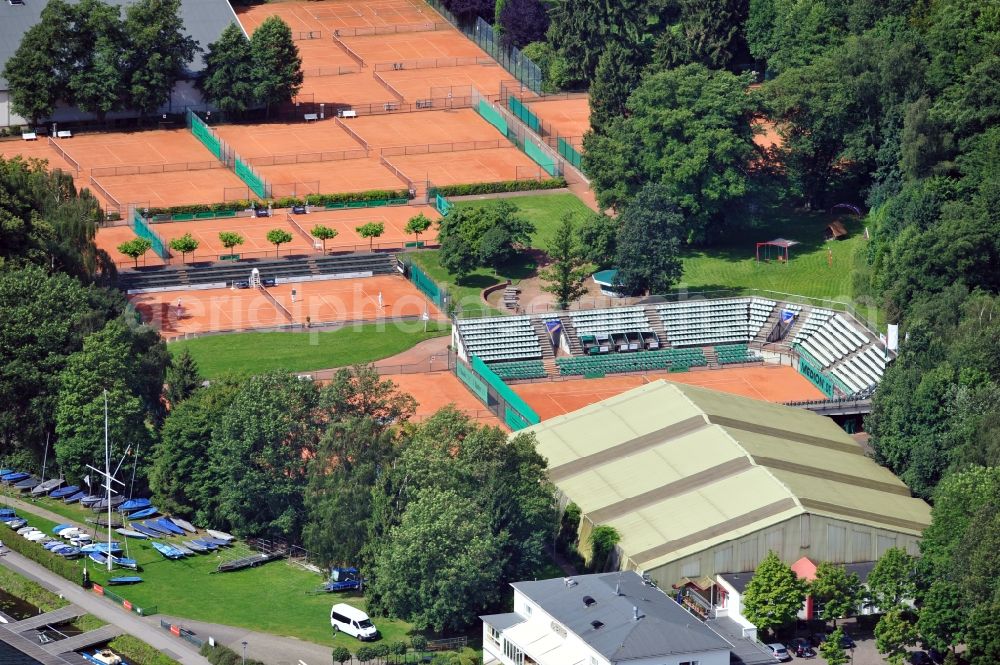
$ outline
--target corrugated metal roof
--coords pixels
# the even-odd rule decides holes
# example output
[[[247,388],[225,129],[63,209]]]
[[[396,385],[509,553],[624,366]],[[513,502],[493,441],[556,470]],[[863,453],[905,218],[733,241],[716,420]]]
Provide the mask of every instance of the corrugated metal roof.
[[[227,0],[181,0],[181,16],[185,26],[185,32],[199,42],[203,52],[196,55],[189,67],[192,72],[199,72],[203,67],[203,56],[209,44],[218,39],[224,29],[231,23],[237,22],[236,16]],[[43,0],[24,0],[24,4],[12,5],[5,0],[0,0],[0,73],[8,60],[16,51],[25,32],[40,21],[41,12],[47,3]],[[123,8],[130,4],[129,0],[103,0],[109,4],[118,6]],[[7,81],[0,75],[0,89],[7,90]],[[78,0],[66,0],[71,4],[77,4]]]
[[[808,411],[686,385],[657,381],[532,427],[556,485],[596,523],[607,524],[619,530],[621,550],[640,567],[651,568],[759,530],[801,514],[812,513],[917,536],[930,521],[929,506],[910,492],[892,473],[864,455],[859,445],[831,420]]]

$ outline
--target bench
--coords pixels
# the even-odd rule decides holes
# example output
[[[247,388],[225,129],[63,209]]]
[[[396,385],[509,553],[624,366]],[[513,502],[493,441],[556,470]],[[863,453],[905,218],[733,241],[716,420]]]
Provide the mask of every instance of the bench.
[[[37,140],[37,136],[36,132],[22,132],[22,139],[26,141],[32,141]]]
[[[304,114],[304,120],[308,122],[311,121],[317,121],[319,118],[317,113],[306,113],[308,114]]]
[[[72,134],[70,130],[61,130],[57,131],[57,138],[63,139],[64,138],[71,138]]]
[[[356,118],[358,113],[354,110],[343,110],[339,112],[339,116],[345,118]]]
[[[395,103],[388,102],[384,104],[384,111],[393,111],[398,110],[398,105]]]

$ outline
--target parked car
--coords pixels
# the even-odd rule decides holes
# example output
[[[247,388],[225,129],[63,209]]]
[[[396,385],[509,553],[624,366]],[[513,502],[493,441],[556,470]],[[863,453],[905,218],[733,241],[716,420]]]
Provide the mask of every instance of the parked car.
[[[791,656],[785,646],[780,643],[767,644],[767,648],[771,651],[775,659],[780,662],[786,662],[791,660]]]
[[[797,658],[812,658],[816,656],[816,652],[809,640],[805,638],[800,637],[795,639],[788,645],[788,650]]]
[[[855,641],[847,634],[845,632],[841,640],[841,647],[845,649],[855,649],[856,645]]]
[[[933,665],[933,661],[930,655],[924,651],[915,651],[910,654],[909,661],[912,665]]]

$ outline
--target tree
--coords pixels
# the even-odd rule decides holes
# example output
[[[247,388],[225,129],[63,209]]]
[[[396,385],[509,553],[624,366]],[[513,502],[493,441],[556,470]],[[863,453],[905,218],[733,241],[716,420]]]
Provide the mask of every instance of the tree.
[[[875,628],[876,646],[879,651],[891,665],[903,665],[908,655],[906,647],[911,646],[916,643],[917,633],[915,626],[903,614],[902,609],[896,608],[885,613],[879,620]]]
[[[406,642],[398,641],[399,642],[394,642],[389,645],[390,651],[391,654],[398,657],[401,656],[406,656],[408,649]]]
[[[497,13],[497,20],[500,27],[501,43],[504,48],[515,47],[519,49],[533,42],[544,40],[546,31],[549,25],[549,18],[545,7],[540,0],[503,0],[502,6]]]
[[[292,241],[292,235],[283,229],[279,228],[275,228],[268,231],[266,235],[267,240],[276,246],[276,256],[279,255],[280,244],[284,244]]]
[[[374,648],[366,645],[358,648],[356,655],[357,659],[362,663],[368,663],[376,657],[375,655]]]
[[[853,573],[848,574],[843,566],[838,565],[827,562],[821,562],[817,567],[816,577],[809,586],[809,592],[817,602],[822,605],[822,618],[827,621],[832,621],[836,626],[836,619],[848,616],[856,611],[861,601],[861,584],[857,574]]]
[[[954,647],[962,641],[963,633],[968,621],[968,610],[964,605],[961,591],[952,581],[944,579],[935,579],[924,594],[917,621],[917,629],[923,642],[942,652]]]
[[[820,646],[819,651],[820,656],[825,659],[828,665],[847,665],[850,660],[843,646],[842,641],[845,635],[842,627],[838,626],[834,631],[827,636]]]
[[[599,58],[607,44],[615,40],[627,40],[633,43],[639,43],[653,13],[657,11],[656,3],[648,3],[638,0],[628,0],[611,4],[593,0],[563,0],[553,5],[550,12],[551,22],[547,34],[549,43],[557,50],[565,62],[566,71],[564,76],[568,83],[586,83],[592,80]]]
[[[618,226],[615,220],[606,215],[598,213],[585,213],[582,220],[577,229],[578,237],[578,245],[581,249],[583,259],[599,267],[608,267],[613,264],[617,249],[616,238]]]
[[[624,118],[613,118],[599,131],[584,136],[583,168],[592,179],[601,207],[623,207],[649,182],[659,182],[690,221],[694,239],[700,240],[717,237],[727,225],[734,225],[744,207],[744,200],[753,188],[748,166],[759,154],[753,140],[753,119],[758,103],[754,95],[747,95],[747,87],[753,82],[749,74],[737,76],[724,71],[710,70],[701,65],[686,65],[647,76],[628,98]]]
[[[584,261],[581,249],[577,243],[577,235],[575,219],[572,213],[568,213],[563,216],[560,226],[556,230],[548,248],[548,254],[553,264],[540,272],[541,279],[547,283],[541,289],[554,295],[559,309],[567,309],[570,303],[578,299],[587,292],[585,281],[593,271],[593,267]]]
[[[54,37],[52,28],[46,20],[47,14],[43,8],[41,22],[31,27],[25,32],[17,49],[4,65],[3,76],[9,84],[11,109],[17,114],[29,119],[32,126],[38,126],[40,119],[50,117],[63,91],[56,76],[58,64],[53,41]]]
[[[167,386],[164,395],[170,404],[175,406],[192,395],[202,384],[203,380],[196,362],[186,347],[180,355],[171,361],[166,373],[166,380]]]
[[[380,608],[411,621],[418,630],[430,629],[438,632],[459,630],[473,623],[479,613],[498,601],[503,557],[501,541],[493,537],[488,519],[472,500],[452,490],[427,487],[421,491],[407,507],[399,524],[390,531],[390,536],[374,557],[374,581],[369,585],[369,593]]]
[[[617,530],[613,527],[605,525],[596,525],[590,535],[589,541],[591,552],[590,568],[596,572],[604,572],[607,568],[615,548],[620,540],[620,535]]]
[[[152,248],[152,244],[150,240],[139,237],[122,243],[117,246],[117,250],[122,254],[134,259],[136,268],[138,266],[138,259]]]
[[[222,33],[217,41],[209,45],[205,60],[205,71],[198,84],[207,99],[224,113],[240,114],[254,105],[254,67],[250,44],[242,30],[236,23],[231,23]]]
[[[612,41],[607,45],[597,62],[593,81],[590,87],[591,127],[594,132],[602,133],[613,118],[623,117],[628,113],[627,102],[630,95],[639,87],[646,60],[642,50],[631,44],[624,44],[618,41]]]
[[[352,656],[351,652],[345,647],[341,646],[333,647],[332,654],[332,658],[333,662],[342,665],[348,661],[351,660]]]
[[[753,577],[747,586],[744,595],[744,616],[761,631],[771,631],[793,622],[801,609],[806,596],[807,583],[796,576],[789,566],[783,563],[774,552],[770,551],[757,567]]]
[[[914,599],[916,592],[916,560],[901,548],[894,547],[887,550],[879,559],[867,578],[866,585],[869,591],[870,602],[873,607],[886,611],[900,607],[905,601]]]
[[[126,54],[124,60],[127,66],[126,83],[129,106],[139,111],[144,116],[154,112],[169,100],[174,85],[183,75],[186,67],[198,50],[197,41],[185,35],[183,21],[180,16],[180,0],[141,0],[136,3],[127,5],[125,10],[124,31],[126,38]]]
[[[373,240],[384,233],[384,222],[370,222],[355,228],[356,232],[363,238],[369,239],[370,243],[370,251],[373,251]]]
[[[232,252],[234,248],[244,243],[244,237],[238,233],[234,232],[224,232],[219,233],[219,240],[228,251]]]
[[[680,14],[678,23],[670,26],[662,33],[656,46],[656,61],[660,68],[674,67],[685,64],[698,63],[714,69],[733,69],[738,58],[747,54],[742,29],[748,14],[748,0],[728,0],[716,3],[705,3],[698,0],[680,0],[679,5]]]
[[[317,224],[311,229],[310,234],[314,237],[322,241],[324,255],[326,252],[326,242],[340,235],[338,231],[329,227],[319,224]]]
[[[186,258],[186,253],[192,253],[197,250],[200,244],[198,240],[193,237],[189,232],[181,236],[170,240],[169,245],[171,249],[182,254],[182,263],[184,263]]]
[[[529,244],[535,229],[534,225],[519,214],[519,209],[512,202],[500,199],[486,206],[474,208],[461,208],[454,210],[439,222],[439,235],[441,263],[451,272],[461,277],[479,266],[490,266],[497,269],[511,261],[520,248]]]
[[[440,246],[439,253],[441,265],[451,274],[456,276],[457,281],[460,281],[479,266],[478,258],[465,238],[459,234],[450,234],[440,239]]]
[[[69,46],[73,57],[67,86],[69,101],[85,111],[94,113],[102,124],[108,112],[123,108],[126,92],[125,36],[119,8],[105,4],[99,0],[83,0],[71,9],[74,18],[72,40]]]
[[[618,269],[616,289],[627,294],[653,293],[658,294],[667,293],[682,274],[682,266],[679,253],[686,226],[685,219],[668,195],[667,188],[658,184],[649,184],[641,190],[621,215],[616,243],[617,247],[616,264]]]
[[[404,423],[414,415],[417,405],[416,400],[410,395],[402,391],[389,379],[383,379],[374,365],[356,365],[349,368],[340,368],[322,390],[320,396],[320,405],[329,420],[346,421],[354,419],[370,419],[384,428]]]
[[[266,105],[268,117],[272,105],[290,101],[298,93],[304,80],[301,68],[302,61],[288,25],[279,16],[270,16],[255,30],[250,42],[250,52],[253,66],[254,96],[256,101]]]
[[[422,213],[419,213],[408,220],[404,230],[405,233],[414,235],[416,240],[419,241],[419,236],[429,228],[430,228],[433,222]]]

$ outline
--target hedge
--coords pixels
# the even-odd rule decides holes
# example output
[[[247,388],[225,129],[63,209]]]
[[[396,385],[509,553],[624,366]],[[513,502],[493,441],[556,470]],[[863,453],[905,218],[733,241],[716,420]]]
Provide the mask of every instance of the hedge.
[[[446,197],[513,192],[566,188],[567,184],[564,178],[559,177],[540,181],[528,180],[520,180],[438,186],[432,190],[432,194],[436,193]]]
[[[409,198],[409,193],[405,190],[369,190],[364,192],[325,194],[310,194],[304,198],[296,197],[283,197],[272,200],[272,205],[276,208],[289,208],[295,205],[310,205],[321,206],[330,203]],[[238,200],[223,203],[207,204],[198,204],[168,207],[150,208],[148,214],[155,215],[194,214],[205,212],[215,212],[238,211],[249,209],[253,203],[249,200]]]
[[[33,605],[44,612],[49,612],[65,606],[70,603],[37,583],[7,569],[0,566],[0,586],[4,591]]]
[[[214,648],[206,641],[198,652],[203,656],[213,665],[234,665],[242,662],[242,656],[228,647],[217,642]],[[248,665],[265,665],[260,661],[254,660],[249,658],[244,662]]]
[[[110,641],[109,646],[112,650],[122,655],[125,661],[138,665],[179,665],[178,661],[169,657],[145,642],[130,635],[122,635]]]
[[[12,537],[3,541],[8,548],[25,556],[64,578],[78,584],[82,582],[82,570],[74,563],[46,550],[39,544],[26,540],[14,533]]]

